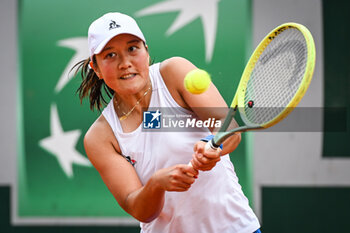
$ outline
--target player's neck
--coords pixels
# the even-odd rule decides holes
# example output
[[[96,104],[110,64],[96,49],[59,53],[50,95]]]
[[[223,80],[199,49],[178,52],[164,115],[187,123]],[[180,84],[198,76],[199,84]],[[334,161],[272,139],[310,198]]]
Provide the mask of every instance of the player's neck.
[[[151,98],[152,86],[148,84],[145,89],[136,94],[132,95],[117,95],[117,93],[114,97],[114,102],[115,110],[121,120],[123,120],[131,116],[132,115],[137,115],[142,114],[142,111],[148,107],[150,103]]]

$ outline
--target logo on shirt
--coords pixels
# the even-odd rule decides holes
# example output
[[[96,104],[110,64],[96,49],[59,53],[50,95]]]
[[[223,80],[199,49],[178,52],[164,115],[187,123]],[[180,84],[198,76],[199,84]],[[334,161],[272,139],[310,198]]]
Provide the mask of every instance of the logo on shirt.
[[[145,111],[143,114],[143,128],[146,129],[160,129],[161,127],[161,115],[162,115],[160,111],[158,110],[156,111]]]
[[[132,166],[136,166],[135,165],[137,161],[133,159],[129,156],[125,156],[125,158]]]

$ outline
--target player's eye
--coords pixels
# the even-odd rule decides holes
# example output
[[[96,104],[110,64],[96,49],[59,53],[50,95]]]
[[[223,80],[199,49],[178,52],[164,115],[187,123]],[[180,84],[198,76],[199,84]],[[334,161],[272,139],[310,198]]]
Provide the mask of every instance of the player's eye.
[[[132,46],[128,48],[128,50],[129,52],[133,52],[137,50],[137,47],[136,46]]]
[[[106,54],[105,58],[108,59],[112,58],[116,56],[116,53],[112,52],[107,54]]]

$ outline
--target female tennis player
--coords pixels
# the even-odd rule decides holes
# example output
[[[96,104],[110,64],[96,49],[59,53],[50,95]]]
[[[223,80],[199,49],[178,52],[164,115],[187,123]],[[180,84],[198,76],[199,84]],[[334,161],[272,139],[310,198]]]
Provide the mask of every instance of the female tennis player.
[[[88,33],[88,42],[90,57],[78,64],[82,74],[83,80],[78,90],[81,100],[85,97],[89,97],[91,109],[101,109],[104,102],[103,89],[112,97],[100,116],[93,124],[85,135],[84,144],[88,157],[121,207],[140,222],[142,233],[189,233],[193,232],[208,233],[247,233],[260,232],[259,222],[241,189],[228,153],[233,152],[240,142],[240,134],[233,136],[223,144],[223,150],[204,152],[205,141],[209,141],[213,128],[203,128],[194,132],[176,132],[142,131],[143,109],[155,108],[169,108],[176,114],[187,115],[196,120],[205,120],[211,118],[220,119],[226,116],[218,111],[202,111],[214,107],[228,107],[213,83],[205,93],[198,95],[191,94],[185,90],[183,83],[185,75],[196,67],[185,58],[175,57],[151,65],[146,39],[134,19],[121,13],[108,13],[97,19],[90,25]],[[193,166],[187,165],[190,160]]]

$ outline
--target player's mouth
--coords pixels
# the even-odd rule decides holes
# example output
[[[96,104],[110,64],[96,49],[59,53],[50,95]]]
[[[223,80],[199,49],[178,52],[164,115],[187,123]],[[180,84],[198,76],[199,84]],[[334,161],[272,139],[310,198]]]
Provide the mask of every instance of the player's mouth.
[[[133,78],[137,75],[134,73],[129,73],[131,74],[126,74],[120,77],[120,79],[124,80],[128,80]]]

